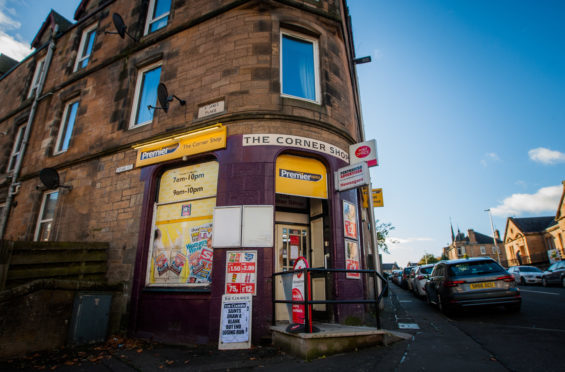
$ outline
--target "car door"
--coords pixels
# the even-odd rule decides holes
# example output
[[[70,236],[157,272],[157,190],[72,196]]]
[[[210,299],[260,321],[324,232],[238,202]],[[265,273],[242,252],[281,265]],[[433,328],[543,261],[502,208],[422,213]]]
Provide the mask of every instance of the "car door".
[[[442,273],[445,266],[440,264],[435,267],[434,268],[431,275],[426,287],[427,289],[427,294],[431,302],[437,303],[438,283],[441,283],[442,279]]]

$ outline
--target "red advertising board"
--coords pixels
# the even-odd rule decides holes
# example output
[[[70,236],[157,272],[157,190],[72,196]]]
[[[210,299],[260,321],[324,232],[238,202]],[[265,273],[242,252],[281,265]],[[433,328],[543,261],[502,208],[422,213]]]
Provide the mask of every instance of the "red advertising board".
[[[226,279],[225,294],[256,294],[257,253],[257,251],[228,251],[226,255]]]
[[[309,276],[305,278],[303,271],[298,273],[294,273],[292,279],[292,301],[304,301],[305,297],[305,281],[308,286],[308,299],[311,300],[311,292]],[[292,304],[292,322],[296,324],[305,324],[305,305],[299,304]],[[294,271],[310,267],[308,266],[307,260],[303,257],[299,257],[296,261],[293,268]],[[308,309],[309,321],[308,326],[310,333],[312,330],[312,308],[309,304]]]

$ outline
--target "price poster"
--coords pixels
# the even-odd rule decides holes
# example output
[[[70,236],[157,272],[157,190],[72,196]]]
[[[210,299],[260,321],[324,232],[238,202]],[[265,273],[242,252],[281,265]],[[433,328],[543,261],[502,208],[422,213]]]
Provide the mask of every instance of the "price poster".
[[[357,230],[357,215],[356,211],[357,206],[355,204],[348,202],[344,200],[343,203],[344,232],[345,238],[357,239],[358,235]]]
[[[359,251],[359,247],[357,241],[350,240],[345,238],[346,270],[360,270]],[[346,276],[347,279],[360,279],[360,273],[347,273]]]
[[[256,295],[257,262],[257,251],[227,251],[226,258],[226,281],[225,294],[249,294]]]
[[[251,344],[251,331],[252,321],[251,317],[252,311],[252,294],[241,294],[235,295],[223,294],[222,299],[221,318],[219,344],[219,349],[243,349],[250,348]]]

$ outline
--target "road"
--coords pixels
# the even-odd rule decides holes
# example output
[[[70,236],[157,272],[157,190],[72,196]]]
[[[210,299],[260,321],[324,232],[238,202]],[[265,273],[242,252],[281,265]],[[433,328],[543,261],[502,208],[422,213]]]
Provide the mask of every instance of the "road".
[[[520,286],[523,301],[521,313],[508,313],[501,308],[466,311],[447,317],[407,291],[393,285],[393,291],[398,301],[397,314],[398,322],[401,327],[405,324],[409,326],[417,325],[419,329],[403,329],[414,335],[412,344],[407,347],[404,358],[399,365],[399,370],[441,370],[456,369],[460,370],[541,371],[565,371],[565,361],[562,354],[565,343],[565,288],[524,286]],[[436,360],[430,360],[429,356],[435,354]]]

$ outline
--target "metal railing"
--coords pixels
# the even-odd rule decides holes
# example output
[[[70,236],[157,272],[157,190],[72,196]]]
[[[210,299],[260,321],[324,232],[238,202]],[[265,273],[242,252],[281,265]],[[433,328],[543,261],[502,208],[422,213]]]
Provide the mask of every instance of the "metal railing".
[[[304,269],[273,273],[272,278],[272,293],[273,301],[272,324],[276,326],[276,313],[275,308],[277,303],[288,304],[296,304],[305,306],[305,332],[310,334],[311,330],[307,325],[310,323],[309,318],[310,316],[309,305],[315,305],[319,304],[326,305],[357,304],[373,304],[375,307],[375,315],[377,328],[381,328],[379,303],[384,295],[388,290],[388,280],[375,270],[357,270],[337,269],[315,268],[304,268]],[[351,299],[329,300],[309,300],[310,296],[310,289],[312,285],[312,278],[325,276],[329,273],[353,273],[366,274],[371,276],[373,280],[373,286],[375,295],[374,299]],[[276,300],[275,279],[277,276],[292,275],[296,273],[303,273],[308,283],[304,287],[305,292],[303,301],[285,300]],[[377,295],[378,290],[377,279],[381,280],[383,284],[382,291]],[[308,273],[313,273],[313,275],[305,275]]]

